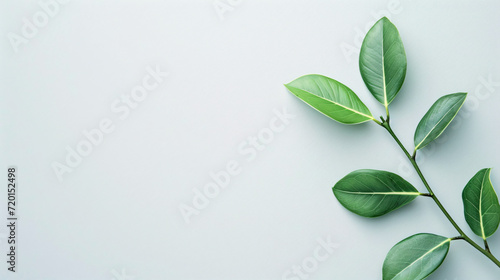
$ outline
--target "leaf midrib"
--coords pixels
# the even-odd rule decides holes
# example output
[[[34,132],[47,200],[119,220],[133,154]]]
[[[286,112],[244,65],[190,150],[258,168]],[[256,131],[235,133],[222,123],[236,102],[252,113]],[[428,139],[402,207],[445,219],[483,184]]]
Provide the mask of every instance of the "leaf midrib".
[[[483,192],[485,179],[488,173],[488,171],[487,170],[483,176],[483,178],[481,184],[479,199],[479,204],[478,208],[480,221],[481,232],[483,240],[486,240],[486,236],[485,236],[483,220],[482,205],[482,194]]]
[[[444,244],[451,241],[450,237],[431,249],[408,265],[402,270],[391,278],[392,280],[404,271],[410,267],[415,263],[423,258],[427,255],[434,251],[435,250],[440,247]]]
[[[388,110],[387,91],[386,86],[385,67],[384,48],[384,24],[382,24],[382,64],[382,73],[383,83],[384,101],[384,105],[386,109],[387,110]]]
[[[289,86],[289,87],[300,90],[317,97],[326,101],[334,104],[345,109],[360,115],[368,118],[369,119],[374,120],[374,116],[370,116],[355,110],[339,103],[325,98],[312,93],[306,90],[299,88],[291,86]]]
[[[434,130],[443,120],[452,109],[456,106],[458,102],[457,102],[447,111],[446,112],[441,118],[429,131],[421,141],[417,146],[416,144],[415,150],[417,150],[420,146],[428,137]],[[458,111],[457,112],[458,114]],[[439,135],[438,136],[439,138]]]
[[[417,196],[422,194],[418,192],[357,192],[341,190],[337,189],[338,192],[340,192],[352,194],[364,194],[371,195],[369,194],[388,195],[413,195]]]

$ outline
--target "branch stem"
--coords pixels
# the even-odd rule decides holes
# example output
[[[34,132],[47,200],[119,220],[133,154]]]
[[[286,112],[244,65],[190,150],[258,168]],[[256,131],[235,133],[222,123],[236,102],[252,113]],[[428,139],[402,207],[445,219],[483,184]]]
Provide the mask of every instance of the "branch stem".
[[[453,219],[441,203],[437,197],[434,193],[431,188],[420,169],[415,159],[416,151],[411,155],[398,138],[392,129],[388,122],[384,121],[380,125],[385,128],[397,143],[403,151],[411,163],[418,174],[421,180],[432,198],[436,204],[449,221],[458,232],[460,236],[451,239],[463,239],[487,257],[499,267],[500,267],[500,261],[493,256],[490,251],[485,240],[485,249],[484,249],[476,243],[469,237],[463,231]]]

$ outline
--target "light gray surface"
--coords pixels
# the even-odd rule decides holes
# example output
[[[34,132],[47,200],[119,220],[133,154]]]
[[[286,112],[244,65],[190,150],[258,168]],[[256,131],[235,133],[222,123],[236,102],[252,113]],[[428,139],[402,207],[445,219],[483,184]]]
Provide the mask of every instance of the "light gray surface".
[[[310,262],[319,251],[322,259],[308,274],[309,279],[380,279],[384,256],[395,243],[414,233],[428,232],[449,236],[457,234],[430,199],[418,199],[411,205],[379,219],[364,219],[342,209],[330,190],[334,183],[349,172],[361,168],[383,169],[398,173],[423,190],[416,174],[409,172],[402,153],[383,130],[372,123],[356,126],[343,126],[319,114],[287,92],[282,85],[304,74],[318,73],[340,80],[352,88],[377,116],[384,111],[364,87],[357,65],[357,54],[346,56],[341,47],[356,46],[367,26],[386,14],[400,30],[408,58],[407,78],[401,92],[392,105],[393,128],[411,150],[414,127],[431,104],[442,95],[460,91],[469,91],[469,99],[452,129],[448,129],[441,144],[428,146],[420,159],[424,171],[439,197],[461,226],[472,235],[462,215],[461,189],[480,168],[493,167],[492,182],[500,190],[499,130],[500,114],[499,4],[495,1],[342,1],[220,1],[229,9],[218,14],[211,1],[73,1],[62,6],[35,35],[19,45],[16,53],[7,35],[12,32],[22,36],[23,18],[31,19],[42,10],[37,1],[2,1],[0,11],[1,50],[0,159],[2,169],[15,164],[19,170],[19,230],[18,273],[7,273],[4,261],[0,267],[1,279],[136,279],[281,279],[292,266]],[[499,279],[500,269],[463,242],[456,241],[442,267],[430,279]],[[212,181],[210,173],[224,170],[227,164],[238,164],[238,174],[187,224],[178,207],[192,205],[193,193]],[[53,169],[54,161],[65,165],[66,147],[73,149],[86,138],[81,132],[94,129],[107,118],[115,128],[69,173],[64,173],[60,182]],[[148,76],[148,67],[169,73],[126,118],[112,109],[124,106],[119,96],[127,95]],[[248,139],[260,134],[270,140],[251,156]],[[275,112],[284,110],[295,117],[280,127]],[[6,227],[0,226],[1,256],[6,254]],[[500,255],[499,233],[489,241],[494,254]],[[318,240],[330,238],[334,246],[326,251]],[[492,79],[497,84],[479,89],[482,79]],[[5,190],[0,197],[0,209],[6,209]]]

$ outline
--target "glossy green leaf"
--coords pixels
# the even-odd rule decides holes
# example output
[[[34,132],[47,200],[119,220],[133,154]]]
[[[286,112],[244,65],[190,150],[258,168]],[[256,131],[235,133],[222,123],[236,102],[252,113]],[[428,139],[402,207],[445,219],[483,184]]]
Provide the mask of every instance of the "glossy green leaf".
[[[383,266],[383,280],[417,280],[424,279],[436,270],[443,262],[449,250],[451,239],[433,234],[421,233],[409,237],[401,241],[391,248],[385,259]]]
[[[463,190],[462,196],[464,207],[465,219],[474,233],[485,240],[496,231],[500,223],[500,205],[495,191],[491,183],[490,177],[491,169],[489,168],[480,170],[468,183]]]
[[[365,169],[352,172],[340,180],[333,188],[333,193],[341,204],[350,211],[362,216],[369,217],[375,217],[383,215],[409,203],[421,194],[409,183],[399,176],[390,172]]]
[[[403,84],[406,75],[407,63],[404,47],[397,28],[385,17],[377,22],[368,32],[365,37],[361,47],[359,61],[360,73],[367,87],[374,97],[387,108],[396,96]]]
[[[354,92],[346,86],[336,80],[320,75],[313,74],[300,77],[293,81],[285,85],[293,94],[315,109],[329,117],[341,123],[348,124],[355,124],[365,122],[374,119],[370,111]]]
[[[431,107],[421,120],[418,125],[414,136],[415,150],[421,149],[440,136],[448,126],[457,114],[460,109],[463,105],[466,99],[467,93],[456,93],[452,94],[446,95],[437,100]]]

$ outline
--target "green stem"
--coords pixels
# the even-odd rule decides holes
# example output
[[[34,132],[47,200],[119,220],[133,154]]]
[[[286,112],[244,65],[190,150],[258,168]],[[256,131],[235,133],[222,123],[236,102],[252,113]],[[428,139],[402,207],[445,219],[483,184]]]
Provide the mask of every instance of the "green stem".
[[[403,151],[415,169],[426,188],[432,198],[442,212],[454,227],[459,233],[461,238],[467,242],[487,257],[499,267],[500,267],[500,261],[494,257],[488,249],[484,249],[467,236],[464,232],[453,219],[441,203],[437,197],[433,192],[430,186],[425,178],[416,162],[415,157],[416,153],[411,155],[398,138],[395,134],[388,122],[384,122],[380,125],[387,130]],[[458,237],[454,239],[459,239]]]
[[[450,238],[452,241],[455,240],[463,240],[463,237],[461,236],[458,236]]]

